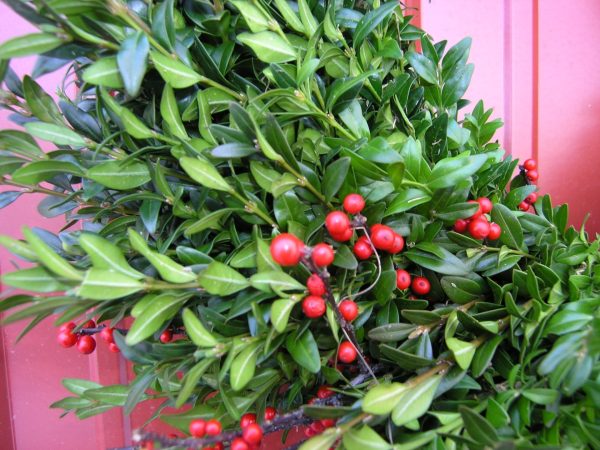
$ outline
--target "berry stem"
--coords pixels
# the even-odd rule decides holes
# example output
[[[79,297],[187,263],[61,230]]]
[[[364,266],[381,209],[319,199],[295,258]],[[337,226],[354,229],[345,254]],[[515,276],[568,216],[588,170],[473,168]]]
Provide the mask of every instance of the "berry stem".
[[[377,274],[376,278],[373,283],[372,283],[366,288],[353,295],[353,297],[358,297],[368,292],[373,289],[378,282],[380,278],[382,271],[382,267],[381,260],[379,254],[372,241],[368,230],[365,224],[362,226],[358,226],[354,228],[358,230],[359,229],[363,231],[366,238],[368,242],[371,247],[376,258],[377,266]]]

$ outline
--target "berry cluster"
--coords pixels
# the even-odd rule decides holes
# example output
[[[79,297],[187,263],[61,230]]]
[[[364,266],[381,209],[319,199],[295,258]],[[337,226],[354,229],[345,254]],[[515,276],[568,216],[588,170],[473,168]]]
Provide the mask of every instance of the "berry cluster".
[[[518,208],[522,211],[528,211],[532,205],[536,202],[538,198],[538,194],[535,192],[531,192],[518,206]]]
[[[427,295],[431,289],[431,285],[428,279],[422,276],[412,278],[409,272],[403,269],[396,269],[396,284],[397,288],[401,290],[405,290],[410,287],[413,293],[420,295]]]
[[[334,427],[336,423],[336,419],[321,419],[310,423],[308,427],[304,430],[304,434],[308,437],[311,437],[322,432],[328,428]],[[327,386],[322,386],[318,387],[317,395],[309,400],[307,404],[312,404],[319,400],[324,400],[334,395],[334,392]]]
[[[57,339],[59,344],[66,349],[76,345],[78,351],[83,354],[92,354],[96,348],[96,340],[91,335],[80,332],[72,332],[76,327],[75,322],[69,322],[62,325],[59,329]],[[113,335],[114,328],[104,327],[100,333],[100,335],[108,344],[109,350],[116,353],[120,351],[114,340]],[[92,320],[88,320],[80,329],[92,329],[96,328],[96,323]]]
[[[539,175],[537,169],[537,162],[533,159],[527,159],[520,168],[524,171],[526,177],[530,182],[534,182],[538,180]]]
[[[475,200],[470,200],[469,203],[478,203],[478,208],[474,214],[468,219],[457,219],[454,224],[454,231],[461,233],[468,231],[471,236],[476,239],[483,239],[496,240],[500,237],[502,230],[498,224],[488,221],[486,214],[490,213],[493,208],[492,202],[486,197],[482,197]]]
[[[221,434],[222,430],[222,425],[220,421],[216,419],[205,420],[203,419],[195,419],[190,422],[189,431],[192,437],[198,438],[202,438],[206,436],[217,436]],[[223,444],[220,442],[214,444],[214,446],[205,448],[205,450],[223,450]]]

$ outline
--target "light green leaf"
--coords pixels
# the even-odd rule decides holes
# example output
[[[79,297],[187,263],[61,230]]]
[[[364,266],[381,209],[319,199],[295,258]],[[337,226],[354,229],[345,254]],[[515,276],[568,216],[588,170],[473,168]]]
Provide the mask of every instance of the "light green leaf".
[[[280,299],[273,302],[271,306],[271,322],[276,331],[280,333],[284,332],[287,326],[290,314],[295,304],[301,300],[295,297]]]
[[[282,292],[292,290],[298,290],[302,291],[306,288],[293,277],[281,271],[271,271],[267,272],[263,272],[253,275],[250,279],[251,285],[255,288],[265,292]]]
[[[359,429],[352,428],[343,435],[343,440],[344,448],[348,450],[386,450],[391,449],[391,445],[381,437],[378,433],[368,426],[365,425]]]
[[[148,40],[143,32],[139,31],[129,36],[122,41],[121,46],[116,58],[118,67],[123,83],[128,94],[134,98],[138,95],[147,67],[147,60],[150,48]]]
[[[78,270],[73,267],[70,263],[53,251],[51,247],[47,244],[31,230],[26,227],[23,230],[23,234],[27,241],[31,245],[31,250],[35,252],[38,260],[51,271],[67,279],[76,280],[80,280],[83,278],[83,274]]]
[[[205,290],[211,294],[224,296],[232,294],[246,288],[249,284],[246,278],[238,272],[226,265],[217,261],[213,261],[208,266],[199,276],[198,280],[200,284]]]
[[[470,342],[465,342],[453,337],[446,339],[446,344],[448,348],[452,351],[454,358],[461,369],[465,370],[468,369],[470,365],[476,350],[476,346]]]
[[[111,270],[136,279],[140,279],[145,278],[143,274],[134,269],[129,265],[119,247],[108,240],[98,235],[90,233],[82,233],[79,238],[79,244],[89,256],[93,266],[98,269],[107,270]]]
[[[89,66],[83,71],[82,77],[85,82],[89,84],[101,86],[116,89],[122,88],[124,84],[118,67],[117,58],[112,56],[99,59]]]
[[[390,384],[379,384],[369,390],[363,399],[362,404],[363,411],[373,414],[382,415],[386,415],[390,413],[399,402],[403,393],[408,389],[406,385],[399,383],[392,383]]]
[[[242,33],[237,36],[238,40],[252,49],[260,60],[267,63],[281,63],[290,61],[296,59],[296,51],[285,40],[275,33],[270,31],[264,31],[257,33]]]
[[[136,279],[120,273],[106,270],[91,268],[86,273],[85,277],[77,291],[77,295],[84,298],[95,300],[111,300],[124,297],[140,291],[146,286]]]
[[[56,292],[64,290],[68,288],[65,284],[61,283],[55,276],[42,267],[36,267],[32,268],[5,273],[1,279],[3,284],[28,291],[37,292]]]
[[[183,140],[189,139],[188,135],[182,121],[173,89],[169,84],[166,84],[163,90],[160,106],[160,110],[162,118],[167,124],[170,132],[175,136]]]
[[[190,309],[186,308],[182,312],[182,317],[186,332],[190,339],[199,347],[214,347],[218,342],[215,338],[204,326],[195,314]]]
[[[233,390],[238,391],[244,388],[253,378],[256,368],[256,363],[258,354],[261,347],[258,342],[248,346],[239,354],[235,357],[231,365],[230,372],[230,383]]]
[[[312,333],[309,329],[305,329],[299,337],[294,333],[289,334],[286,340],[286,346],[289,353],[296,362],[307,370],[312,373],[319,373],[321,366],[320,356],[317,344]]]
[[[14,38],[5,42],[0,45],[0,59],[6,59],[44,53],[54,49],[65,43],[64,39],[55,34],[45,33],[33,33]]]
[[[109,161],[97,165],[88,170],[87,177],[111,189],[122,190],[129,190],[140,186],[150,181],[151,177],[147,165],[141,162],[134,161],[127,164],[123,164],[119,161]]]
[[[150,54],[153,64],[165,81],[171,86],[176,89],[183,89],[197,84],[203,77],[181,62],[151,50]]]
[[[202,185],[211,189],[215,189],[221,191],[232,192],[233,189],[220,174],[214,166],[209,162],[203,159],[188,157],[182,157],[180,161],[181,166],[192,179]]]
[[[35,161],[21,167],[13,172],[12,179],[17,182],[30,185],[34,185],[52,178],[61,174],[70,174],[78,176],[83,176],[83,173],[78,166],[69,162],[52,160],[54,161]]]
[[[433,168],[427,184],[430,189],[439,189],[456,185],[461,181],[473,175],[481,168],[488,158],[486,154],[480,154],[468,156],[462,154],[455,157],[450,157],[440,160]]]
[[[435,394],[437,388],[443,377],[439,375],[433,375],[415,386],[407,390],[402,396],[399,402],[392,412],[392,419],[395,425],[400,426],[404,425],[420,417],[427,412]]]
[[[29,122],[25,124],[26,130],[33,136],[43,140],[51,142],[57,145],[65,145],[80,148],[86,146],[86,140],[76,132],[67,127],[49,123],[37,122]]]
[[[178,312],[181,305],[185,300],[185,298],[169,292],[166,292],[154,298],[151,304],[142,312],[140,316],[136,318],[128,332],[125,339],[127,345],[132,346],[146,339],[158,331],[163,324],[174,316]]]

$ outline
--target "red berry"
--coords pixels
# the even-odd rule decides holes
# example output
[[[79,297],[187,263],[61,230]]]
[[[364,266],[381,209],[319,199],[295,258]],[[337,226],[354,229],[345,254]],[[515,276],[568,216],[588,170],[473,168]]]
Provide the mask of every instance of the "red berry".
[[[79,340],[77,342],[77,348],[80,353],[85,354],[89,354],[94,351],[96,347],[96,343],[95,339],[91,336],[87,335],[79,336]]]
[[[392,229],[384,225],[381,225],[372,229],[371,240],[375,248],[382,250],[387,250],[391,249],[394,243],[394,239],[396,234]]]
[[[489,241],[490,240],[497,240],[501,235],[501,228],[498,224],[494,223],[490,223],[490,228],[488,236]]]
[[[324,267],[328,266],[333,262],[334,258],[334,253],[333,248],[329,245],[324,243],[320,243],[315,245],[312,252],[312,259],[314,263],[318,266]]]
[[[489,234],[490,230],[490,225],[488,221],[481,217],[477,219],[470,222],[469,227],[469,232],[474,239],[482,239],[486,238]]]
[[[525,200],[518,204],[518,209],[522,211],[528,211],[531,205]]]
[[[478,205],[478,209],[475,212],[471,217],[471,219],[475,219],[481,216],[483,213],[481,205],[478,201],[474,200],[469,200],[468,203],[475,203]]]
[[[247,413],[243,415],[242,414],[240,421],[240,426],[242,429],[251,424],[256,422],[257,419],[256,414],[252,413]]]
[[[210,436],[215,436],[220,434],[222,430],[222,425],[220,421],[216,419],[211,419],[206,422],[206,434]]]
[[[310,398],[307,402],[307,404],[311,405],[316,403],[315,402],[319,399],[316,397],[314,397]]]
[[[415,277],[412,282],[411,286],[413,292],[419,295],[425,295],[429,293],[431,288],[431,287],[430,283],[428,279],[424,277]]]
[[[365,260],[371,257],[373,253],[373,250],[366,237],[362,236],[356,242],[353,247],[353,251],[357,258],[361,260]]]
[[[159,338],[162,343],[168,343],[172,341],[173,335],[171,330],[164,330],[161,334]]]
[[[483,214],[486,214],[492,211],[493,205],[490,199],[486,197],[481,197],[477,199],[477,201],[480,205]]]
[[[347,341],[345,341],[340,344],[338,352],[338,359],[342,362],[348,364],[354,362],[357,356],[357,352],[353,344]]]
[[[119,353],[120,351],[120,350],[116,343],[112,342],[111,341],[108,345],[109,351],[113,352],[114,353]]]
[[[526,197],[524,201],[530,204],[534,204],[537,200],[538,199],[538,195],[536,192],[532,192]]]
[[[190,435],[196,438],[201,438],[205,436],[206,432],[206,426],[207,422],[205,420],[201,419],[195,419],[190,422],[189,429]]]
[[[60,332],[68,331],[72,331],[76,326],[77,325],[73,322],[69,322],[60,326],[59,331]]]
[[[309,437],[313,437],[316,434],[314,430],[310,427],[307,427],[304,431],[305,436],[311,438]]]
[[[320,421],[315,421],[310,424],[310,428],[317,434],[321,433],[323,432],[325,428],[321,423]]]
[[[218,442],[216,443],[215,443],[213,447],[214,449],[215,450],[223,450],[224,448],[224,446],[222,442]]]
[[[242,432],[242,436],[245,441],[249,444],[259,444],[263,436],[263,431],[259,424],[253,423],[244,428]]]
[[[343,202],[343,206],[346,211],[350,214],[357,214],[361,212],[365,206],[365,201],[363,197],[358,194],[354,193],[346,196]]]
[[[403,290],[407,289],[411,284],[411,277],[408,271],[401,269],[397,269],[396,272],[396,285],[398,289]]]
[[[359,312],[357,304],[351,300],[343,300],[338,307],[339,311],[342,316],[346,321],[351,322],[357,318]]]
[[[269,406],[265,408],[264,413],[264,420],[267,421],[272,421],[277,415],[277,410],[273,407]]]
[[[335,235],[340,235],[346,232],[347,229],[351,228],[351,224],[349,219],[347,215],[340,211],[334,211],[329,213],[326,217],[325,222],[326,227],[330,234]]]
[[[325,399],[330,397],[334,395],[334,392],[327,386],[324,385],[319,387],[317,393],[317,397],[320,399]]]
[[[326,306],[325,301],[322,297],[311,295],[303,299],[302,305],[302,309],[304,313],[307,317],[312,319],[321,317],[326,311]]]
[[[393,246],[389,249],[389,253],[394,254],[396,254],[400,252],[404,247],[404,238],[400,235],[396,233],[394,237]]]
[[[89,321],[85,322],[81,328],[96,328],[96,324],[94,320],[87,320]]]
[[[270,244],[270,250],[273,260],[281,266],[293,266],[298,264],[302,256],[303,244],[297,237],[289,233],[284,233],[275,237]]]
[[[307,280],[307,288],[310,294],[316,296],[322,296],[325,294],[326,290],[325,284],[321,278],[316,274],[312,274]]]
[[[526,172],[526,176],[528,179],[529,180],[534,182],[538,180],[539,175],[537,171],[538,170],[530,170]]]
[[[347,228],[341,233],[330,233],[332,238],[337,241],[340,242],[345,242],[351,239],[353,232],[352,228]]]
[[[230,450],[249,450],[249,446],[243,438],[239,437],[233,439],[230,445]]]
[[[58,342],[61,346],[65,348],[69,348],[75,345],[78,341],[78,336],[70,331],[66,330],[68,331],[63,331],[59,333],[57,338]]]
[[[537,164],[535,160],[533,159],[527,159],[523,164],[523,168],[528,171],[534,170],[537,169]]]
[[[325,428],[330,428],[334,426],[335,426],[336,422],[335,419],[321,419],[320,421],[321,425]]]
[[[454,224],[454,225],[453,229],[458,233],[462,233],[466,231],[468,227],[469,221],[470,220],[461,219],[457,219]]]
[[[114,342],[113,331],[114,333],[114,328],[113,328],[106,326],[100,333],[101,338],[105,341],[105,342],[110,343]]]

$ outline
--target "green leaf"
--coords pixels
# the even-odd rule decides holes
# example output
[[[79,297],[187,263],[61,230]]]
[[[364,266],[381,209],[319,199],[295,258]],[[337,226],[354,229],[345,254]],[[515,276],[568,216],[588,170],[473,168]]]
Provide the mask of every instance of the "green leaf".
[[[281,292],[295,290],[303,291],[306,287],[289,275],[280,271],[270,271],[268,272],[263,272],[253,275],[250,279],[251,285],[255,288],[265,292]]]
[[[79,167],[72,163],[64,161],[35,161],[33,162],[21,167],[13,172],[12,179],[17,182],[30,185],[34,185],[52,178],[61,174],[70,174],[78,176],[83,176],[83,173]]]
[[[70,392],[78,396],[83,395],[86,390],[91,389],[97,389],[102,387],[102,385],[92,381],[84,379],[66,378],[62,380],[63,386]]]
[[[335,441],[339,439],[339,435],[335,431],[335,429],[329,429],[324,431],[324,432],[313,437],[303,443],[300,446],[298,450],[328,450],[334,445]]]
[[[119,72],[123,81],[125,89],[130,96],[136,97],[140,90],[143,79],[147,69],[147,61],[150,48],[148,40],[144,32],[138,31],[123,40],[116,58]]]
[[[362,404],[362,410],[370,414],[383,415],[387,415],[394,409],[402,397],[403,393],[409,388],[405,385],[400,383],[390,383],[388,384],[379,384],[369,390],[363,399]]]
[[[214,347],[218,342],[215,338],[204,326],[195,314],[190,309],[186,308],[183,310],[182,317],[186,332],[186,333],[193,343],[199,347]]]
[[[45,33],[34,33],[21,36],[8,40],[0,45],[0,59],[6,59],[44,53],[54,49],[65,43],[64,39],[55,34]]]
[[[454,71],[451,75],[445,82],[442,91],[442,103],[447,108],[458,102],[465,93],[470,83],[474,68],[474,64],[468,64],[468,65],[461,67]]]
[[[448,297],[453,301],[460,304],[464,304],[477,299],[483,294],[483,290],[480,284],[473,280],[468,278],[452,276],[446,276],[441,279],[441,286]]]
[[[337,193],[346,179],[350,166],[351,159],[347,157],[343,157],[336,160],[332,163],[328,165],[324,173],[322,189],[326,199],[331,200]]]
[[[67,279],[74,280],[80,280],[83,278],[83,274],[78,270],[74,268],[71,264],[60,256],[47,244],[29,228],[25,227],[23,230],[23,234],[30,246],[32,251],[36,254],[38,260],[51,271]]]
[[[217,230],[222,228],[221,224],[230,214],[236,210],[232,208],[224,208],[205,215],[199,220],[189,225],[185,230],[185,236],[188,237],[201,232],[207,229],[217,229]]]
[[[421,249],[414,248],[405,252],[404,256],[410,260],[421,266],[442,274],[462,276],[470,273],[469,267],[459,258],[444,248],[440,247],[437,247],[439,254],[436,254],[420,250]],[[439,257],[440,253],[444,257]]]
[[[251,2],[238,0],[231,0],[231,2],[240,12],[251,31],[255,33],[267,30],[270,28],[269,23],[269,17],[267,17],[262,13],[260,9],[253,5]]]
[[[276,331],[280,333],[284,332],[287,326],[290,314],[294,306],[300,301],[294,297],[290,298],[280,299],[273,302],[271,306],[271,322]]]
[[[168,126],[169,131],[175,136],[183,140],[189,139],[188,135],[182,121],[173,89],[170,85],[166,84],[163,90],[160,107],[161,116]]]
[[[241,43],[250,47],[261,61],[268,63],[281,63],[290,61],[296,59],[296,51],[285,40],[275,33],[271,31],[264,31],[257,33],[240,33],[237,38]]]
[[[343,440],[344,448],[348,450],[387,450],[393,447],[381,437],[378,433],[368,426],[364,425],[360,429],[352,428],[343,435]]]
[[[215,189],[221,191],[232,192],[233,190],[231,186],[224,179],[213,165],[207,161],[199,158],[183,157],[180,161],[181,166],[190,177],[200,184],[211,189]]]
[[[304,28],[304,33],[309,39],[317,32],[318,24],[311,11],[311,8],[306,0],[298,0],[298,10],[300,18]]]
[[[368,334],[369,339],[381,342],[395,342],[406,339],[417,327],[413,324],[401,323],[392,323],[371,329]]]
[[[198,277],[199,284],[211,294],[224,296],[232,294],[246,288],[249,284],[246,278],[238,272],[226,265],[217,261],[213,261],[208,266]]]
[[[121,273],[93,268],[87,270],[87,272],[80,286],[77,290],[77,295],[84,298],[95,300],[111,300],[124,297],[140,291],[146,286],[135,278],[130,277]]]
[[[305,329],[298,337],[295,333],[289,334],[286,340],[286,348],[296,363],[312,373],[318,373],[321,367],[320,356],[317,344],[312,333],[309,329]]]
[[[520,249],[523,247],[524,241],[523,231],[520,223],[512,211],[511,211],[505,206],[501,204],[495,204],[491,213],[492,221],[496,223],[501,227],[502,231],[500,238],[500,241],[504,244],[514,249]]]
[[[359,48],[360,46],[370,33],[374,31],[376,27],[384,21],[399,5],[396,1],[390,1],[379,6],[379,8],[374,9],[365,14],[358,23],[354,32],[353,39],[353,48]]]
[[[437,388],[443,377],[439,375],[434,375],[421,382],[417,385],[406,390],[402,395],[399,402],[392,412],[392,420],[396,426],[400,426],[404,425],[420,417],[427,412],[436,392]]]
[[[446,344],[453,354],[454,358],[461,369],[466,370],[469,368],[477,347],[473,343],[469,342],[462,341],[456,338],[446,338]]]
[[[411,188],[401,191],[391,202],[386,209],[384,216],[388,216],[409,210],[416,206],[429,202],[431,200],[431,196],[421,189]]]
[[[494,427],[490,422],[473,410],[465,406],[459,406],[459,411],[463,420],[464,425],[470,437],[479,443],[493,447],[498,442],[499,438]]]
[[[117,58],[112,56],[99,59],[89,66],[83,71],[82,77],[85,82],[89,84],[101,86],[108,88],[120,89],[125,85],[118,66]]]
[[[6,129],[4,130],[0,130],[0,150],[7,150],[14,154],[18,154],[33,159],[42,159],[47,157],[31,136],[23,131]]]
[[[408,61],[412,67],[422,79],[431,84],[437,84],[438,76],[437,67],[432,61],[422,54],[418,53],[414,51],[410,51],[405,55]]]
[[[97,165],[88,170],[87,177],[111,189],[120,190],[126,190],[133,189],[151,181],[151,176],[146,164],[136,161],[130,163],[124,164],[119,161],[108,161]]]
[[[132,346],[137,344],[151,336],[160,329],[163,324],[174,316],[179,310],[181,305],[185,300],[185,298],[169,292],[166,292],[154,298],[152,302],[134,321],[126,336],[125,341],[127,345]]]
[[[454,203],[447,206],[443,209],[436,213],[437,218],[448,221],[454,221],[458,219],[470,218],[477,210],[480,206],[476,203],[470,202],[461,202],[457,203]]]
[[[181,383],[183,383],[176,400],[175,407],[179,408],[184,405],[187,400],[191,395],[199,381],[204,374],[215,361],[215,359],[209,358],[205,358],[197,363],[185,376]]]
[[[82,233],[79,237],[79,244],[89,256],[93,266],[97,269],[108,270],[114,271],[135,279],[140,279],[145,278],[143,274],[134,269],[129,265],[119,247],[108,240],[98,235],[90,233]]]
[[[230,372],[230,383],[233,390],[238,391],[244,388],[253,378],[256,368],[257,357],[261,348],[260,343],[257,342],[247,347],[235,357],[231,365]]]
[[[33,268],[20,270],[6,273],[2,276],[1,280],[3,284],[28,291],[37,292],[58,292],[66,289],[67,287],[56,278],[56,276],[52,274],[42,267],[35,267]]]
[[[203,77],[181,62],[151,50],[150,55],[154,66],[158,71],[163,79],[171,86],[176,89],[183,89],[194,85],[201,81]]]
[[[464,153],[455,157],[449,157],[441,160],[435,165],[427,182],[428,187],[432,189],[440,189],[456,185],[461,181],[473,175],[481,168],[488,158],[486,154],[479,154],[466,157]]]
[[[34,116],[42,121],[50,123],[55,123],[61,125],[64,123],[61,113],[51,96],[44,91],[39,84],[34,81],[31,77],[25,76],[23,80],[23,90],[26,101]]]
[[[530,388],[522,391],[522,395],[526,398],[537,404],[542,405],[552,405],[559,397],[559,392],[553,389],[543,388]]]
[[[277,8],[282,15],[288,25],[294,30],[299,33],[304,33],[305,31],[304,26],[298,17],[295,11],[291,8],[286,0],[274,0],[275,5],[276,3]]]
[[[51,142],[57,145],[65,145],[80,148],[86,146],[86,139],[67,127],[54,124],[39,122],[29,122],[25,124],[26,130],[33,136],[43,140]]]
[[[123,406],[127,398],[129,391],[129,386],[125,385],[112,385],[94,389],[88,389],[83,393],[84,397],[103,403],[116,406]]]

